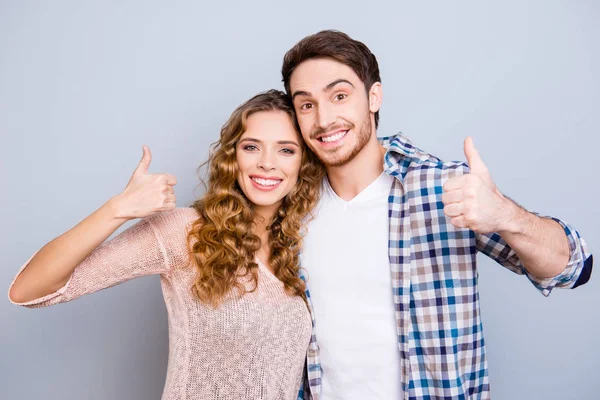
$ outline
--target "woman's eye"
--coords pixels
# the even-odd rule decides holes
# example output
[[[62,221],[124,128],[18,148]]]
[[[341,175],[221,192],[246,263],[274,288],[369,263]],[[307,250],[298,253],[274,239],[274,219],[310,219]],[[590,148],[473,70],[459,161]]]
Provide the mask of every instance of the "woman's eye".
[[[258,148],[254,145],[247,145],[242,148],[247,151],[252,151],[257,149]]]
[[[295,154],[294,150],[286,148],[285,148],[281,150],[283,152],[290,155]]]

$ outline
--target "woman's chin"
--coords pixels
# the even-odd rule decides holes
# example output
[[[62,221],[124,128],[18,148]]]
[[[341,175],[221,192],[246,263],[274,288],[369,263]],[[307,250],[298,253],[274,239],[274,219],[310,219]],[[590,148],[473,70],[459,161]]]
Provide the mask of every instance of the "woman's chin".
[[[281,205],[283,197],[265,196],[249,196],[248,198],[255,208],[277,208]]]

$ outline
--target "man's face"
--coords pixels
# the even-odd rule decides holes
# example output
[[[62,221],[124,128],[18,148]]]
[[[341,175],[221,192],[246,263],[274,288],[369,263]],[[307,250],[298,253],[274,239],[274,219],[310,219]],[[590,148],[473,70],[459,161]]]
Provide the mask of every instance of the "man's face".
[[[379,101],[370,101],[363,83],[354,71],[349,66],[327,58],[307,60],[296,67],[290,78],[290,93],[292,97],[303,139],[325,165],[332,167],[343,166],[352,160],[368,142],[373,134],[373,113],[379,109]],[[380,83],[374,84],[380,89]]]

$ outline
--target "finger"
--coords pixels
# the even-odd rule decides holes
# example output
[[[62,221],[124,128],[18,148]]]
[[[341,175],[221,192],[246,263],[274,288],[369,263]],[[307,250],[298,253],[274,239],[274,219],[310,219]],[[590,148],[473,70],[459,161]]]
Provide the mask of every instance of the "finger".
[[[143,146],[143,155],[135,171],[134,170],[134,174],[144,174],[148,173],[148,171],[151,161],[152,157],[151,152],[148,146],[144,145]]]
[[[165,197],[164,203],[176,203],[176,198],[175,194],[167,194]]]
[[[462,188],[468,181],[468,173],[467,175],[463,175],[455,177],[453,177],[449,179],[444,183],[443,188],[445,192],[448,192]]]
[[[168,185],[163,189],[163,193],[168,194],[174,194],[174,190],[172,186]]]
[[[465,217],[461,215],[450,219],[451,224],[458,228],[465,228],[467,227],[467,223]]]
[[[464,212],[464,203],[454,203],[449,205],[445,206],[443,210],[445,215],[449,217],[457,217],[463,214]]]
[[[470,136],[465,139],[464,144],[464,152],[467,159],[467,162],[470,168],[470,172],[473,174],[488,174],[488,170],[485,164],[481,158],[477,150],[474,145],[473,139]]]
[[[446,205],[459,202],[463,200],[464,196],[464,194],[462,190],[453,190],[448,192],[444,192],[442,195],[442,203]]]
[[[176,204],[174,203],[165,203],[162,207],[157,210],[159,212],[163,212],[173,210],[176,208]]]
[[[164,174],[166,179],[166,183],[169,185],[173,185],[172,186],[177,184],[177,180],[175,176],[171,174]]]
[[[170,210],[176,208],[176,200],[174,196],[173,197],[168,199],[169,200],[164,202],[162,208],[161,206],[161,211],[163,211]]]

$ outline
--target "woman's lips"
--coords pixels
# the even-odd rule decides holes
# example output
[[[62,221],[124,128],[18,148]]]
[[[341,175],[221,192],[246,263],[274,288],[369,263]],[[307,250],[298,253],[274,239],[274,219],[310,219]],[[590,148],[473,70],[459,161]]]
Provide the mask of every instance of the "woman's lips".
[[[254,187],[260,190],[265,191],[271,191],[275,189],[280,185],[283,180],[278,178],[267,178],[255,176],[250,176],[250,179]]]

